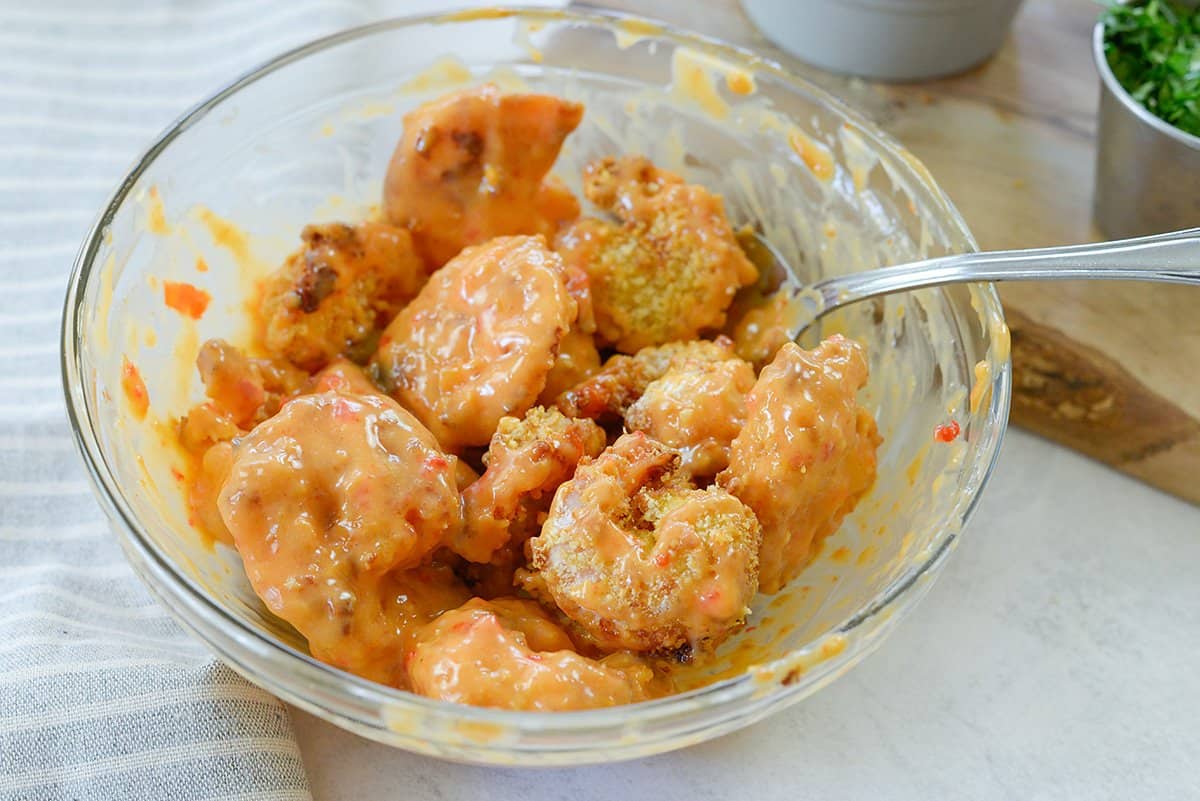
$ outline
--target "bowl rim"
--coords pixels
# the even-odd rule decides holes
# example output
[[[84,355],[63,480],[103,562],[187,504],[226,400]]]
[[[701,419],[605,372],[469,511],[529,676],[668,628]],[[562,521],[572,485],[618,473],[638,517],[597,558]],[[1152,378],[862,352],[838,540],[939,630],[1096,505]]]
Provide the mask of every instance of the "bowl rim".
[[[1124,109],[1145,125],[1193,150],[1200,150],[1200,137],[1182,130],[1149,111],[1144,105],[1135,100],[1129,92],[1117,79],[1110,66],[1105,50],[1107,28],[1102,20],[1095,24],[1092,37],[1092,54],[1103,88],[1119,102]]]
[[[98,499],[114,524],[120,524],[131,536],[121,541],[156,571],[171,578],[175,587],[150,587],[169,609],[179,615],[174,602],[203,607],[233,629],[232,637],[264,659],[289,661],[314,686],[332,688],[382,709],[413,708],[432,715],[530,731],[586,731],[636,721],[650,722],[734,700],[762,697],[750,671],[685,692],[630,705],[566,712],[539,712],[473,707],[432,699],[373,682],[335,668],[251,626],[229,612],[171,560],[143,531],[101,447],[84,391],[83,365],[77,340],[82,341],[84,296],[112,220],[156,158],[196,123],[247,86],[299,60],[350,41],[400,28],[506,18],[537,23],[562,22],[607,27],[622,25],[644,37],[653,37],[722,58],[735,65],[762,71],[841,116],[872,145],[909,165],[943,222],[975,251],[978,245],[962,217],[923,164],[873,122],[834,95],[754,51],[643,16],[590,7],[569,10],[508,6],[386,18],[346,29],[300,44],[246,71],[179,115],[145,148],[103,206],[77,252],[69,278],[61,324],[61,379],[72,436]],[[961,494],[942,522],[943,538],[923,562],[916,564],[868,603],[798,649],[757,666],[766,672],[794,663],[797,656],[812,652],[830,637],[849,634],[876,617],[882,630],[900,619],[895,603],[908,595],[918,599],[930,583],[922,580],[943,562],[966,526],[996,465],[1008,421],[1011,387],[1011,360],[1006,354],[992,375],[987,418],[996,422],[986,430],[974,467],[983,466],[973,492]],[[1005,322],[994,284],[970,284],[981,301],[979,319]],[[783,698],[832,672],[839,661],[833,658],[806,671],[806,681],[793,688],[777,682],[769,689],[772,698]],[[883,638],[868,638],[849,667],[875,648]],[[296,692],[272,679],[271,691],[294,696]],[[167,599],[166,588],[181,596]]]

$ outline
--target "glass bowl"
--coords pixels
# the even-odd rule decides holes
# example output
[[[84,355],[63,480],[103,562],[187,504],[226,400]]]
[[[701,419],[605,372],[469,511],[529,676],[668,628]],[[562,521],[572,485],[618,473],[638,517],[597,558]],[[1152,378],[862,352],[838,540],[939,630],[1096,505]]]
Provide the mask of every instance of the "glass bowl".
[[[452,759],[499,764],[563,765],[633,758],[699,742],[748,725],[815,692],[865,658],[926,591],[960,535],[996,458],[1010,405],[1008,334],[991,285],[954,286],[864,303],[822,323],[825,332],[843,331],[868,345],[873,375],[863,395],[884,433],[878,483],[803,574],[775,597],[759,597],[747,629],[721,648],[715,664],[681,672],[682,694],[632,706],[574,713],[529,713],[465,707],[423,698],[356,678],[310,658],[297,632],[267,613],[247,584],[235,551],[208,543],[189,526],[179,480],[172,422],[203,394],[192,363],[199,343],[211,336],[246,339],[246,302],[254,282],[295,247],[300,226],[314,220],[357,219],[372,212],[405,110],[438,93],[487,79],[505,88],[546,91],[586,102],[586,118],[564,149],[556,171],[578,190],[580,166],[594,156],[635,150],[724,194],[731,219],[758,226],[803,279],[975,248],[965,224],[920,163],[871,124],[828,94],[749,52],[639,19],[596,13],[492,10],[388,21],[341,33],[293,50],[238,80],[179,119],[151,146],[114,193],[79,252],[66,299],[62,336],[64,387],[77,442],[116,535],[138,574],[179,621],[251,682],[346,729],[401,748]],[[165,281],[191,282],[214,299],[199,321],[180,315],[163,303]],[[126,363],[138,368],[150,397],[149,414],[141,418],[121,385]],[[954,420],[962,433],[950,443],[936,440],[935,428]]]

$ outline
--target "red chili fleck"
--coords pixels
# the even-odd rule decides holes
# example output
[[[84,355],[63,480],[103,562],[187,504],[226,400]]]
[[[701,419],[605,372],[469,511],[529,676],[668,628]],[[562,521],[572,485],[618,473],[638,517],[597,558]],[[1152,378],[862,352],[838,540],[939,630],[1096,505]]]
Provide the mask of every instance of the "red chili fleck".
[[[205,312],[211,299],[211,294],[188,283],[180,282],[163,281],[164,296],[165,304],[182,315],[199,320]]]
[[[175,481],[179,482],[183,482],[185,478],[184,474],[180,470],[173,466],[170,469],[171,474]]]
[[[664,551],[656,555],[653,560],[656,566],[663,568],[667,567],[671,561],[671,556],[670,552]]]
[[[944,443],[949,443],[954,441],[960,434],[960,426],[956,421],[952,420],[948,423],[937,426],[935,430],[935,439]]]
[[[437,454],[430,454],[425,460],[424,465],[427,470],[440,470],[444,469],[448,466],[448,462],[446,458]]]

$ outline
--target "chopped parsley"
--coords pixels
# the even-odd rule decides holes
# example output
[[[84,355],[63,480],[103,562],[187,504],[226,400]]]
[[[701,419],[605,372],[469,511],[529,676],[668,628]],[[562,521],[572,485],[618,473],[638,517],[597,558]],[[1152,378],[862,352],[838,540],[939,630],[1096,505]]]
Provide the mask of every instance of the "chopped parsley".
[[[1200,137],[1200,9],[1188,9],[1168,0],[1143,0],[1142,2],[1112,3],[1102,17],[1105,30],[1105,54],[1115,77],[1134,99],[1155,115],[1183,131]]]

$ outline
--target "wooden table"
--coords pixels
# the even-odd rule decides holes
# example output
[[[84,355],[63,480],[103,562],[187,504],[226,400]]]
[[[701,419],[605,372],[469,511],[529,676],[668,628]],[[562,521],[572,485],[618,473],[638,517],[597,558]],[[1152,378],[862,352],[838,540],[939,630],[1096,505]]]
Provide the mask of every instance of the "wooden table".
[[[838,95],[873,118],[920,157],[960,209],[984,250],[1074,243],[1100,239],[1091,219],[1097,78],[1091,56],[1090,36],[1099,8],[1093,0],[1027,0],[1004,47],[990,62],[959,76],[921,84],[885,85],[826,73],[781,53],[752,26],[736,0],[658,0],[606,0],[605,5],[644,14],[752,47]],[[1200,289],[1140,284],[1068,282],[1006,285],[1000,289],[1013,336],[1014,380],[1013,421],[1194,502],[1200,498],[1200,399]]]

